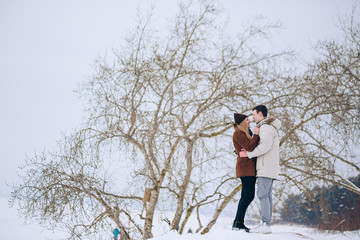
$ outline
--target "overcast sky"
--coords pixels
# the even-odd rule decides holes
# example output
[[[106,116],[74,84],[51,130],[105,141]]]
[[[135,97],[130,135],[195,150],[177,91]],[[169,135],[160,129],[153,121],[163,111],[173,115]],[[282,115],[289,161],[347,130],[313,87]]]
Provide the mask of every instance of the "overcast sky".
[[[26,154],[31,156],[36,152],[54,149],[62,133],[70,132],[81,123],[82,103],[74,92],[78,83],[83,81],[93,73],[91,65],[97,56],[103,56],[121,41],[121,37],[133,26],[138,1],[129,0],[0,0],[0,163],[0,197],[9,197],[10,189],[4,184],[18,181],[17,168],[23,164]],[[241,25],[250,17],[257,15],[267,16],[271,20],[282,22],[288,29],[276,38],[278,43],[295,48],[307,59],[311,54],[311,44],[321,39],[338,38],[340,33],[335,24],[339,14],[349,13],[356,0],[300,0],[296,1],[282,0],[223,0],[225,11],[229,16],[229,31],[238,32]],[[158,0],[156,4],[156,12],[160,18],[172,14],[178,1],[172,0]],[[149,6],[148,1],[142,0],[140,6],[144,10]]]

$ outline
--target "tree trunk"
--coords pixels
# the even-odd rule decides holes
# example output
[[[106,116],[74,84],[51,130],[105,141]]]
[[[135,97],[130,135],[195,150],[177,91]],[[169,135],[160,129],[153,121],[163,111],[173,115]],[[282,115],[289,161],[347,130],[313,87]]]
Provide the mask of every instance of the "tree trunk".
[[[242,186],[242,184],[241,184],[233,190],[223,201],[219,207],[220,208],[217,208],[214,214],[212,219],[208,224],[202,232],[201,230],[201,234],[205,234],[209,232],[212,227],[216,222],[220,214],[230,201],[235,195],[237,193],[241,190]]]
[[[178,193],[177,207],[174,218],[172,222],[172,225],[171,229],[175,230],[179,230],[180,221],[182,216],[183,210],[184,197],[188,186],[188,184],[190,181],[191,174],[193,165],[192,164],[192,154],[194,143],[195,142],[189,139],[188,142],[188,147],[186,153],[186,170],[182,185],[180,188],[179,195]]]
[[[195,206],[190,206],[187,210],[185,218],[182,223],[181,227],[179,231],[179,234],[182,234],[184,230],[186,224],[192,213],[195,208]]]
[[[154,188],[156,189],[152,189],[151,194],[150,201],[148,207],[148,208],[146,211],[146,216],[144,225],[143,238],[144,240],[147,239],[153,238],[152,230],[152,226],[155,209],[158,199],[160,191],[160,188],[158,187]]]

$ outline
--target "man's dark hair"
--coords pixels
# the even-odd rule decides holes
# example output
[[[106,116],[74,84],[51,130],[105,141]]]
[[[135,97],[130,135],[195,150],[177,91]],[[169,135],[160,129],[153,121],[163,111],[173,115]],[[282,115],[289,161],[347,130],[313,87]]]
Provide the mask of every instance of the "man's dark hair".
[[[267,106],[261,105],[259,105],[257,106],[252,109],[254,111],[255,109],[257,113],[262,112],[263,116],[266,117],[267,117],[267,113],[268,111],[266,107]]]

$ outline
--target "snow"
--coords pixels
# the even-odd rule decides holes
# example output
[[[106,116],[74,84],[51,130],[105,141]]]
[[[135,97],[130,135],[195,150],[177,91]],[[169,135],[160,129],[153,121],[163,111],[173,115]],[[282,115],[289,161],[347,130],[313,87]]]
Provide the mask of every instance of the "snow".
[[[192,234],[188,233],[181,235],[174,231],[166,231],[165,226],[160,224],[154,226],[154,238],[151,240],[240,240],[293,240],[303,239],[326,240],[347,240],[360,239],[360,231],[346,232],[341,233],[337,232],[321,231],[307,227],[281,224],[272,226],[272,234],[260,234],[248,233],[241,231],[232,231],[231,228],[232,219],[228,217],[220,217],[209,233],[203,235],[196,233]],[[21,240],[25,239],[30,240],[40,240],[61,239],[65,239],[67,235],[64,231],[58,230],[53,231],[48,229],[44,229],[39,225],[35,223],[24,224],[24,219],[18,216],[16,208],[9,208],[7,199],[0,198],[0,240]],[[195,218],[190,220],[188,226],[194,226],[191,231],[195,232],[197,225]],[[111,239],[111,234],[110,234],[102,239]],[[190,229],[187,226],[186,232]],[[248,227],[254,227],[248,224]]]
[[[324,231],[318,231],[318,230],[305,227],[298,226],[284,225],[273,225],[272,228],[272,234],[263,234],[247,233],[244,231],[232,231],[230,227],[224,228],[219,228],[204,235],[198,234],[187,234],[179,235],[176,231],[171,231],[161,236],[156,236],[151,240],[240,240],[292,240],[303,239],[326,240],[339,240],[360,239],[360,232],[329,233]]]

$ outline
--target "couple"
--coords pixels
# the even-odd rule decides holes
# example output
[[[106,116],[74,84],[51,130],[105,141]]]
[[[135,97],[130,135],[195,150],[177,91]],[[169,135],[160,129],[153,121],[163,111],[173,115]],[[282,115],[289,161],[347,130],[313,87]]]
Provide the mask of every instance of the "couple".
[[[271,233],[271,225],[272,209],[273,205],[272,200],[272,188],[273,180],[277,179],[279,171],[279,142],[278,131],[281,125],[281,121],[272,117],[267,117],[267,109],[264,105],[260,105],[253,108],[253,118],[257,125],[254,130],[254,135],[249,128],[250,123],[246,115],[235,113],[234,116],[235,123],[234,124],[235,130],[233,136],[233,143],[237,153],[236,172],[236,176],[241,178],[242,186],[241,197],[239,202],[236,216],[233,225],[233,230],[239,230],[243,229],[247,232],[258,233]],[[246,210],[254,198],[255,192],[255,186],[256,178],[258,183],[257,195],[260,201],[261,206],[262,220],[260,225],[251,230],[244,225],[244,219]]]

